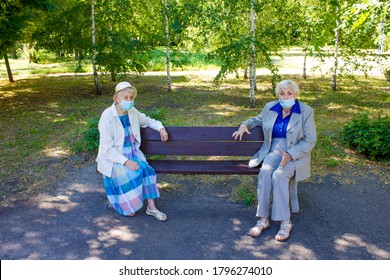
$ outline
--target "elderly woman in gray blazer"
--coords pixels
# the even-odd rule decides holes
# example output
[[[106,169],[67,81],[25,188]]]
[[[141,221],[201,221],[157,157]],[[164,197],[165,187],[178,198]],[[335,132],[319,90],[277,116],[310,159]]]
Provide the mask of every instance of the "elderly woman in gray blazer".
[[[311,152],[316,142],[316,129],[313,109],[307,105],[298,101],[299,89],[296,83],[290,80],[283,80],[276,86],[275,93],[279,100],[267,103],[258,116],[247,120],[240,125],[238,131],[233,133],[233,138],[241,140],[245,133],[250,134],[249,130],[257,126],[261,126],[264,134],[264,143],[260,149],[249,162],[249,167],[257,167],[262,163],[258,177],[258,205],[256,215],[259,219],[256,225],[249,230],[248,235],[255,237],[260,236],[263,230],[270,228],[269,218],[271,191],[273,191],[273,197],[271,219],[275,221],[280,221],[280,229],[274,239],[284,241],[289,238],[292,227],[289,205],[289,182],[295,176],[296,182],[306,179],[310,176],[310,158]]]

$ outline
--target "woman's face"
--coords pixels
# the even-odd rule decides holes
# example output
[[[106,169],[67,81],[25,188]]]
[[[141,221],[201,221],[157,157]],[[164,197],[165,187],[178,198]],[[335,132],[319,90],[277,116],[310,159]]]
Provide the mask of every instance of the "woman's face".
[[[116,102],[119,103],[123,100],[124,101],[134,101],[135,97],[136,97],[134,92],[127,89],[126,89],[119,91],[116,96]]]
[[[280,90],[278,94],[279,99],[283,100],[292,99],[290,98],[296,99],[295,96],[294,92],[289,88],[284,88],[280,89]]]

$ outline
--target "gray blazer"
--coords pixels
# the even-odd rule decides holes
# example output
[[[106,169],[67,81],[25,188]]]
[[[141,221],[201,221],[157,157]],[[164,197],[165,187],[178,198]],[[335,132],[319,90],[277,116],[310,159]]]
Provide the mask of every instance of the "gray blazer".
[[[311,152],[316,142],[316,128],[314,120],[314,112],[311,107],[303,103],[299,102],[301,113],[292,113],[287,129],[287,151],[291,156],[295,165],[296,169],[295,179],[297,182],[306,179],[310,176],[310,170]],[[269,152],[271,147],[272,133],[273,127],[279,113],[269,109],[278,103],[278,101],[274,101],[266,104],[258,116],[243,122],[249,129],[251,129],[257,126],[262,126],[264,137],[264,142],[262,146],[249,162],[249,167],[256,167],[261,163]]]

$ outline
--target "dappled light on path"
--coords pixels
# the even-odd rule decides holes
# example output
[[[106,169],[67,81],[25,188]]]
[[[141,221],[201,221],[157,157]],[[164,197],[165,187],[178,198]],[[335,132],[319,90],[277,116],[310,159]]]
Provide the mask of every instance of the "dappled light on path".
[[[364,242],[361,237],[348,233],[346,233],[335,240],[335,249],[341,251],[341,252],[345,252],[357,250],[360,248],[366,251],[370,254],[376,256],[376,258],[381,259],[390,259],[390,252],[388,251],[371,244]],[[384,234],[383,238],[387,238],[384,236],[389,234],[384,233]]]
[[[316,255],[312,250],[301,244],[294,243],[288,242],[282,243],[277,241],[272,238],[275,237],[266,231],[265,231],[262,236],[257,238],[247,237],[243,237],[239,240],[235,241],[235,249],[249,251],[254,258],[265,259],[275,259],[275,255],[278,255],[277,259],[286,260],[314,260],[319,258]]]
[[[107,217],[103,217],[98,219],[96,223],[101,229],[94,238],[87,241],[89,248],[89,255],[87,259],[105,259],[105,249],[112,247],[116,247],[120,244],[124,243],[135,242],[139,238],[139,234],[133,233],[129,230],[128,226],[116,226],[112,228],[106,228],[110,223],[110,219]],[[125,257],[131,255],[132,250],[128,248],[130,245],[122,247],[119,250],[121,256]]]
[[[62,212],[67,212],[73,209],[78,206],[78,203],[71,202],[67,196],[57,196],[55,197],[41,197],[41,202],[38,203],[38,208],[43,209],[54,209],[58,210]]]

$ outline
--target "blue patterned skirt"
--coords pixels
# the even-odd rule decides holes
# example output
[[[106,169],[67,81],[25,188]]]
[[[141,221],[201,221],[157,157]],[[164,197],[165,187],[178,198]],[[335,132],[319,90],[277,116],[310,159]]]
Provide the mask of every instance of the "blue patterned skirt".
[[[160,197],[159,191],[156,184],[156,175],[155,170],[139,157],[137,155],[143,152],[139,150],[135,149],[135,139],[131,132],[129,119],[128,119],[127,115],[119,117],[125,130],[125,139],[122,153],[129,159],[138,163],[139,167],[139,170],[131,170],[125,166],[118,163],[114,164],[111,177],[104,176],[104,185],[108,199],[112,207],[121,215],[131,215],[141,208],[145,199],[155,199]]]

